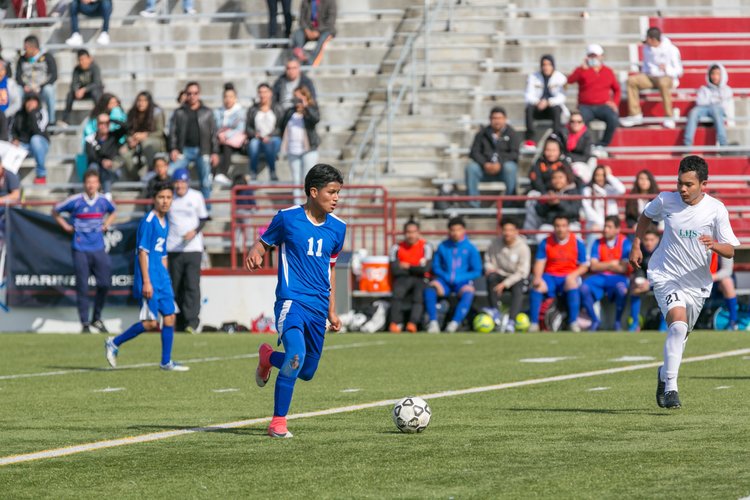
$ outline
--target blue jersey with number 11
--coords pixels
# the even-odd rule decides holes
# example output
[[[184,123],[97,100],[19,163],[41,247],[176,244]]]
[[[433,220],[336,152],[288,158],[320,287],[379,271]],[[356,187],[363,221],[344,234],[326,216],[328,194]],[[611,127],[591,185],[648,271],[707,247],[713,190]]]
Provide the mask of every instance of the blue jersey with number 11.
[[[142,297],[143,278],[140,267],[138,255],[141,249],[148,253],[148,273],[155,296],[173,295],[171,279],[167,270],[163,264],[163,259],[167,257],[166,244],[169,227],[167,217],[160,221],[155,211],[151,210],[141,221],[137,230],[137,234],[133,291],[136,298]]]
[[[322,314],[327,314],[330,294],[330,268],[334,263],[344,244],[346,229],[346,223],[333,214],[328,214],[325,221],[320,224],[313,223],[307,216],[303,207],[298,205],[278,212],[260,239],[268,245],[279,247],[278,281],[276,291],[276,301],[292,300]]]

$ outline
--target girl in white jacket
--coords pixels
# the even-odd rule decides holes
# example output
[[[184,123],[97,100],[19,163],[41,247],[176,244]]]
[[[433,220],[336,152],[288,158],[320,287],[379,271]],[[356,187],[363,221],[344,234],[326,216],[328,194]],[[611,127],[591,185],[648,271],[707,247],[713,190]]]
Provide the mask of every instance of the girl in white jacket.
[[[711,118],[715,127],[718,144],[722,146],[727,145],[727,139],[725,119],[732,119],[734,114],[733,91],[728,85],[728,75],[724,66],[719,63],[714,63],[708,67],[706,78],[707,83],[698,90],[695,106],[691,110],[688,115],[687,124],[684,135],[684,146],[691,146],[700,119],[706,117]]]
[[[586,240],[587,248],[590,255],[590,248],[601,235],[600,233],[604,226],[605,218],[612,215],[619,215],[618,202],[610,197],[625,194],[626,188],[618,178],[613,175],[610,167],[600,165],[594,169],[590,183],[582,189],[583,196],[592,196],[597,198],[582,200],[585,224],[585,229],[593,232],[588,234]]]
[[[526,111],[525,115],[526,119],[525,148],[534,148],[534,120],[543,119],[553,119],[553,131],[559,132],[569,117],[569,112],[565,104],[566,99],[565,90],[567,79],[564,74],[555,69],[555,62],[552,55],[542,55],[540,63],[540,71],[529,75],[527,82],[525,94]]]

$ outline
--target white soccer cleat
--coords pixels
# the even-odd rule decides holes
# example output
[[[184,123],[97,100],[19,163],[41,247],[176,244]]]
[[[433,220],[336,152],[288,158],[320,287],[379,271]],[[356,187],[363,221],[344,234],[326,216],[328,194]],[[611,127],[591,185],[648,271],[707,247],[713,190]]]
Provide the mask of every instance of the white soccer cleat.
[[[116,368],[118,351],[118,347],[113,342],[114,337],[111,337],[105,340],[105,355],[107,360],[109,364],[112,368]]]
[[[65,44],[72,47],[77,47],[83,45],[84,42],[82,37],[79,32],[75,32],[67,39],[65,40]]]
[[[571,332],[575,332],[577,333],[582,331],[581,327],[577,321],[575,321],[570,323],[569,328]]]
[[[458,322],[454,321],[450,321],[446,327],[446,332],[449,333],[454,333],[458,331],[459,326],[460,326]]]
[[[427,330],[427,332],[432,334],[439,333],[440,333],[440,328],[439,323],[435,320],[433,320],[428,323]]]
[[[168,362],[170,363],[164,364],[160,364],[160,369],[166,371],[185,372],[191,369],[187,366],[179,364],[173,361]]]

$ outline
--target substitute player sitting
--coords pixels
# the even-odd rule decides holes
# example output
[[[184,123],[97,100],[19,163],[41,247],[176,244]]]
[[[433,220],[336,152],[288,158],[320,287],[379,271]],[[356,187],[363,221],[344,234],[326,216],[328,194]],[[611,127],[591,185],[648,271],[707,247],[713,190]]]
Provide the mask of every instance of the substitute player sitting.
[[[306,176],[304,187],[307,198],[305,205],[297,205],[278,212],[260,239],[252,245],[245,263],[247,269],[252,271],[262,268],[264,254],[274,245],[281,248],[276,291],[275,314],[279,343],[283,343],[284,352],[276,351],[267,343],[260,345],[256,381],[260,387],[265,386],[270,377],[272,367],[279,369],[275,388],[273,417],[268,430],[270,437],[291,438],[293,434],[288,431],[286,417],[290,407],[296,379],[311,380],[316,372],[322,353],[327,319],[332,330],[338,331],[341,325],[335,310],[335,275],[332,269],[345,241],[346,223],[333,214],[339,200],[339,194],[343,184],[343,176],[338,170],[328,164],[316,164]]]
[[[631,275],[630,296],[630,325],[627,331],[634,332],[640,331],[640,316],[642,296],[651,291],[651,284],[647,278],[648,262],[659,244],[660,240],[660,234],[652,228],[647,230],[641,242],[642,259],[640,268],[634,269]],[[666,321],[662,315],[660,322],[659,331],[666,331]]]
[[[530,292],[530,332],[539,331],[539,313],[544,296],[553,298],[564,293],[567,299],[569,327],[573,331],[580,332],[580,327],[577,321],[580,309],[580,292],[581,276],[587,272],[589,266],[586,257],[585,245],[570,232],[570,224],[566,215],[557,215],[553,222],[553,234],[544,239],[537,248],[536,259],[532,269],[532,288]]]
[[[105,356],[111,366],[115,367],[119,346],[146,331],[157,331],[159,326],[158,317],[162,315],[163,323],[161,330],[162,354],[160,368],[167,371],[188,371],[189,367],[174,362],[171,358],[174,331],[176,307],[172,285],[168,269],[166,244],[169,228],[167,216],[173,199],[172,185],[168,182],[161,182],[154,187],[154,208],[144,216],[139,225],[136,238],[136,256],[133,293],[136,298],[141,300],[140,322],[136,323],[118,336],[105,341]]]
[[[714,293],[720,293],[724,299],[725,306],[729,314],[729,322],[727,326],[727,330],[734,331],[738,330],[738,306],[737,295],[735,285],[733,278],[734,264],[734,260],[722,257],[720,260],[717,253],[713,253],[710,267],[712,275],[712,281],[718,285]]]
[[[614,330],[621,331],[621,317],[624,310],[628,292],[628,257],[630,253],[631,243],[620,231],[620,220],[618,216],[613,215],[605,218],[603,237],[597,240],[592,247],[589,272],[593,274],[585,279],[581,287],[582,304],[592,321],[590,331],[597,331],[600,325],[600,319],[594,308],[594,303],[600,301],[604,296],[615,303],[615,313]]]
[[[653,221],[665,220],[665,228],[661,242],[649,261],[648,277],[653,286],[654,293],[659,307],[666,318],[668,331],[664,347],[664,364],[658,371],[656,399],[659,407],[681,408],[678,392],[677,378],[688,334],[693,328],[706,299],[711,293],[713,282],[710,267],[712,252],[726,258],[733,258],[735,249],[740,243],[732,231],[726,207],[719,201],[704,192],[708,177],[708,165],[704,159],[694,154],[682,159],[679,166],[677,192],[663,192],[647,204],[638,220],[629,262],[637,269],[642,263],[641,240]]]

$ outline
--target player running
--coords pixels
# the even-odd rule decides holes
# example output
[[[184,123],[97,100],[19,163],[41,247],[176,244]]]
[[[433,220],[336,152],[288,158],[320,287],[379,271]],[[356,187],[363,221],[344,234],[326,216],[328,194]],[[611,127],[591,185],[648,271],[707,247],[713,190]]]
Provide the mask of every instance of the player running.
[[[681,160],[678,172],[678,192],[663,192],[647,204],[638,220],[629,262],[636,268],[640,268],[642,260],[641,241],[652,221],[664,220],[665,228],[662,240],[649,261],[648,278],[652,285],[657,302],[669,326],[664,347],[664,365],[659,368],[656,397],[659,407],[681,408],[678,392],[677,378],[686,340],[700,313],[706,298],[710,295],[713,283],[710,269],[711,251],[724,258],[732,258],[736,247],[740,245],[731,227],[727,209],[722,203],[704,192],[708,177],[708,166],[705,159],[691,154]]]
[[[117,337],[107,339],[105,343],[105,353],[110,366],[115,367],[119,346],[146,331],[156,331],[159,325],[158,318],[160,313],[164,321],[161,330],[162,352],[160,368],[166,371],[188,371],[189,367],[174,362],[171,358],[176,308],[172,286],[167,264],[166,240],[169,231],[167,215],[173,199],[172,185],[168,182],[157,183],[154,189],[154,207],[141,221],[137,230],[135,271],[133,292],[135,297],[142,300],[140,320]]]
[[[343,176],[338,170],[328,164],[317,164],[307,173],[304,186],[308,201],[303,205],[298,205],[279,211],[261,237],[250,249],[245,264],[247,269],[253,271],[262,267],[264,254],[273,246],[279,247],[278,281],[276,291],[275,315],[279,341],[284,347],[284,352],[274,351],[272,346],[266,343],[260,345],[256,381],[260,387],[266,386],[273,366],[279,369],[275,387],[273,418],[267,431],[271,437],[292,438],[287,428],[286,416],[289,410],[296,379],[311,380],[316,372],[322,353],[327,319],[332,331],[338,331],[341,325],[335,310],[335,275],[332,270],[345,241],[346,223],[333,214],[343,182]]]

